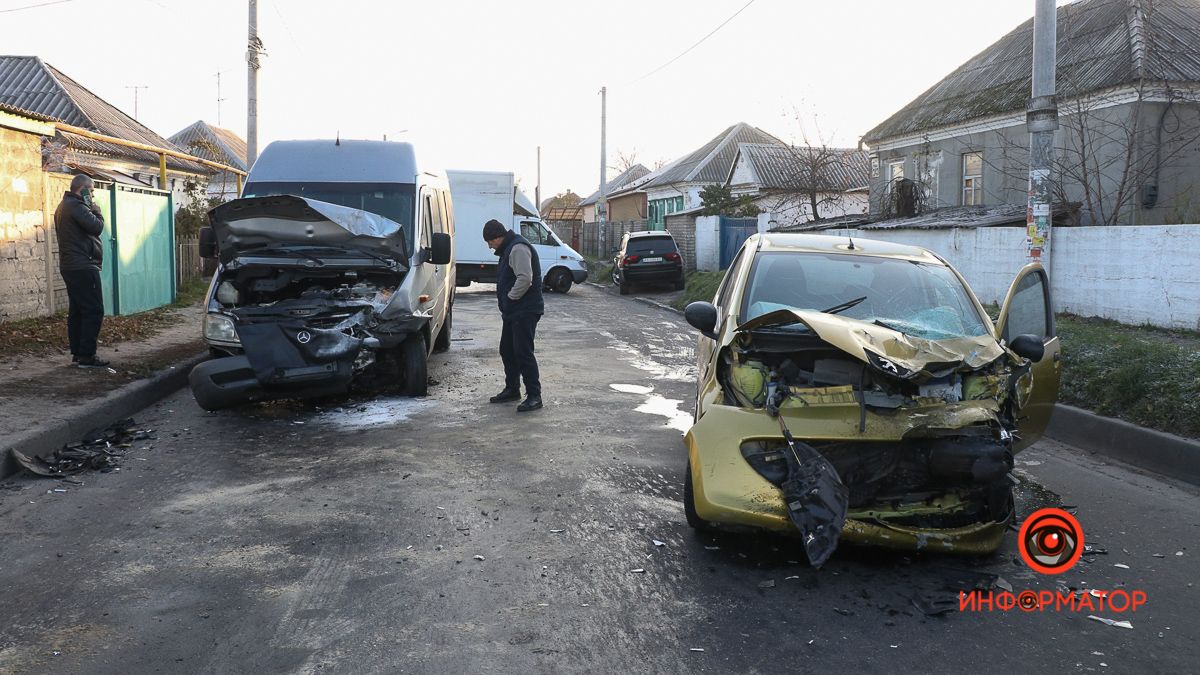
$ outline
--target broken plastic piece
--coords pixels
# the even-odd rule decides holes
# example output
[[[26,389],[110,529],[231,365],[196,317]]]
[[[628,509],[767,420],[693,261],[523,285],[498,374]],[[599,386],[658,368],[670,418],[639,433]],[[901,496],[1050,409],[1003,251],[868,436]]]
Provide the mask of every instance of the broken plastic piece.
[[[654,546],[659,547],[665,546],[665,542],[660,541],[655,539],[656,540],[652,540]]]
[[[1132,625],[1129,621],[1121,620],[1123,621],[1118,621],[1094,615],[1089,615],[1088,618],[1102,623],[1109,626],[1120,627],[1128,629],[1133,629]]]
[[[478,561],[483,561],[485,560],[484,556],[480,555],[474,555],[474,559]]]

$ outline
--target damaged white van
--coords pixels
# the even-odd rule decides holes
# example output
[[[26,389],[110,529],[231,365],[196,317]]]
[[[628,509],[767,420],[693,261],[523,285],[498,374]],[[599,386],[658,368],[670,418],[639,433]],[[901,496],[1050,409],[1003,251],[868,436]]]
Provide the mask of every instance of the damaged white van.
[[[360,378],[400,387],[408,396],[426,394],[428,354],[449,347],[455,283],[453,256],[454,216],[450,192],[444,178],[419,170],[411,144],[360,140],[278,141],[267,146],[251,169],[241,198],[216,207],[209,213],[210,227],[201,232],[201,255],[220,259],[207,296],[203,335],[215,358],[198,365],[188,378],[198,405],[211,411],[259,400],[339,394]]]

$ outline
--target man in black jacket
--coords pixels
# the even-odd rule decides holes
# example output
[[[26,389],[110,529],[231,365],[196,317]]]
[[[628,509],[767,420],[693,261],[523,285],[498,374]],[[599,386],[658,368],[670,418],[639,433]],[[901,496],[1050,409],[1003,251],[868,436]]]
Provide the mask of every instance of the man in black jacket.
[[[520,381],[524,381],[527,397],[517,408],[517,412],[526,412],[543,408],[538,365],[534,353],[534,339],[537,324],[544,311],[540,262],[531,244],[519,234],[508,230],[496,220],[488,220],[483,229],[483,237],[499,258],[497,273],[497,298],[503,321],[500,349],[505,371],[505,390],[489,399],[494,403],[520,400]]]
[[[59,249],[60,272],[66,284],[69,299],[68,334],[72,359],[81,368],[105,367],[109,363],[96,358],[97,340],[104,314],[104,309],[100,273],[103,262],[103,252],[100,239],[104,226],[102,212],[92,201],[93,180],[89,177],[80,173],[74,177],[54,215],[54,220]]]

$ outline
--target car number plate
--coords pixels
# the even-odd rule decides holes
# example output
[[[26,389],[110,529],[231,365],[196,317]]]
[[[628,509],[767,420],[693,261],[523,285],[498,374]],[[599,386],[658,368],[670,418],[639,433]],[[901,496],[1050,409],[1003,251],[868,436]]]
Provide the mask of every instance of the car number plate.
[[[648,263],[657,262],[662,262],[664,258],[660,257],[651,257],[647,258],[644,258],[643,261]]]

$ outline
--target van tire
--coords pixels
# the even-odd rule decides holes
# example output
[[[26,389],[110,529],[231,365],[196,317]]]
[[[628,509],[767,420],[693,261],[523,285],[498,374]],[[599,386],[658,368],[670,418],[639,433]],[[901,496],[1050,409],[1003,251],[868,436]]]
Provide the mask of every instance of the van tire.
[[[426,395],[428,387],[427,357],[424,337],[419,333],[413,333],[401,343],[399,348],[403,382],[403,393],[407,396],[417,397]]]
[[[573,283],[573,278],[569,270],[563,269],[558,269],[551,272],[548,284],[553,291],[564,294],[568,293]]]
[[[445,321],[434,342],[434,352],[444,352],[449,350],[451,345],[451,333],[453,306],[451,305],[447,310]]]

